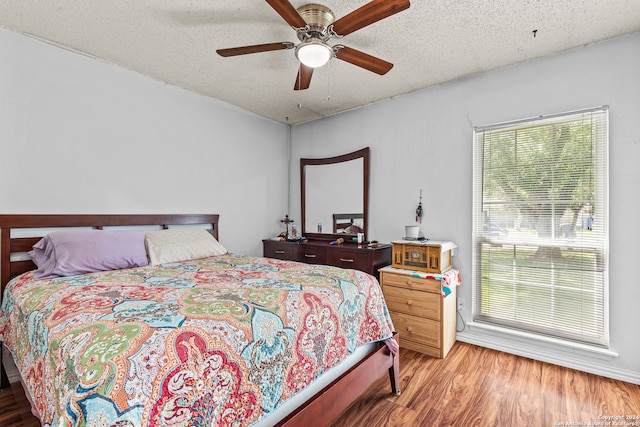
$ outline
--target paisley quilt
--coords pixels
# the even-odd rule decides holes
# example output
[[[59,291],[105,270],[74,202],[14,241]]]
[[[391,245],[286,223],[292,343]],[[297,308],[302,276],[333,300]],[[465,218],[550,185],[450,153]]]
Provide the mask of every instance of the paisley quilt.
[[[7,286],[0,313],[0,337],[13,354],[25,385],[45,426],[248,426],[263,418],[363,344],[391,338],[393,328],[379,285],[373,277],[359,271],[264,258],[255,258],[228,254],[198,260],[35,281],[31,271],[16,278]]]

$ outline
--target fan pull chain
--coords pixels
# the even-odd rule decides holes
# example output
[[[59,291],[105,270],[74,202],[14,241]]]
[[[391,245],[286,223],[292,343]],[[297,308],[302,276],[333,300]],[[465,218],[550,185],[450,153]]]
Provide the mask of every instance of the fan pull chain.
[[[327,97],[326,99],[328,103],[330,100],[330,66],[331,62],[330,60],[327,64]]]
[[[297,90],[298,94],[299,102],[297,103],[297,107],[298,109],[302,109],[302,90]],[[300,82],[301,82],[301,69],[299,65],[297,73],[297,81]]]

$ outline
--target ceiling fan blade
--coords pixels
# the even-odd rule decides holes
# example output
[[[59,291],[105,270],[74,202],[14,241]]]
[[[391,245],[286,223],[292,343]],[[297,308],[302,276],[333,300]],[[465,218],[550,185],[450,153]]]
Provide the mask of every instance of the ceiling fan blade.
[[[219,49],[215,51],[220,55],[226,57],[249,54],[264,52],[278,50],[290,49],[294,47],[294,44],[290,42],[279,42],[275,43],[272,43],[253,45],[231,48],[223,49]]]
[[[303,28],[307,25],[306,22],[298,12],[291,4],[288,0],[266,0],[269,5],[291,26],[295,28]]]
[[[299,71],[298,71],[296,80],[294,90],[304,90],[309,88],[311,79],[313,72],[314,68],[303,65],[305,64],[300,63]]]
[[[337,58],[355,65],[381,75],[385,74],[393,67],[392,63],[383,60],[352,48],[341,45],[338,45],[334,47],[336,59]]]
[[[344,36],[371,24],[393,15],[410,7],[410,0],[372,0],[372,1],[348,14],[334,22],[333,27],[334,32],[339,35]]]

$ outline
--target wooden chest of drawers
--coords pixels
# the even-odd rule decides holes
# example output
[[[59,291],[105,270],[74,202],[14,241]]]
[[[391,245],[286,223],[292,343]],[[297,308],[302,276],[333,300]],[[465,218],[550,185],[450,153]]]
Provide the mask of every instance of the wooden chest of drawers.
[[[385,298],[394,326],[400,337],[400,346],[439,358],[445,358],[456,339],[456,291],[455,286],[451,286],[451,293],[443,299],[441,281],[427,278],[413,277],[411,271],[387,267],[380,270],[380,280]]]
[[[391,264],[391,245],[382,244],[374,248],[370,248],[351,243],[346,243],[339,245],[330,245],[329,241],[311,240],[303,243],[283,241],[263,240],[263,253],[265,257],[304,262],[311,264],[321,264],[360,270],[379,278],[378,270]]]

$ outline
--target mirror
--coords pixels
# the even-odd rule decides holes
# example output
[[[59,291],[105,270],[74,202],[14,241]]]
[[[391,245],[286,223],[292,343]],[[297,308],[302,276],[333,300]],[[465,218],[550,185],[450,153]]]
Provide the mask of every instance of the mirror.
[[[358,232],[364,232],[366,240],[368,220],[367,215],[369,175],[369,159],[370,149],[368,147],[354,152],[338,156],[326,158],[300,158],[301,194],[301,228],[304,236],[308,238],[323,239],[331,239],[356,236]]]

